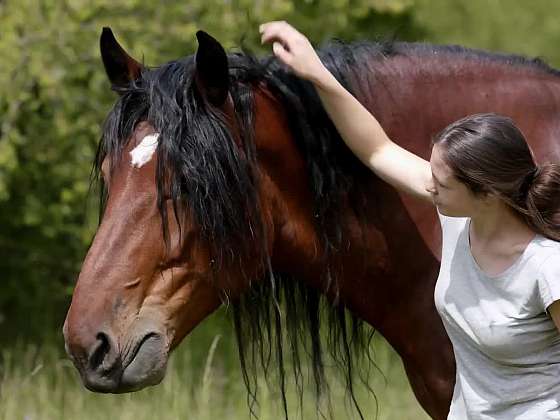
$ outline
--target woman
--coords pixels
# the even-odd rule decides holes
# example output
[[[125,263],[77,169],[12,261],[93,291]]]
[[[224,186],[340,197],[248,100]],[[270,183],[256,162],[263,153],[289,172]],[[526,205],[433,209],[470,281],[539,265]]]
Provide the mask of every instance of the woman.
[[[390,140],[377,121],[334,77],[323,65],[306,37],[284,22],[271,22],[260,26],[263,43],[271,43],[275,55],[299,76],[313,82],[327,112],[350,149],[380,177],[398,189],[433,203],[437,208],[443,230],[443,245],[441,266],[435,292],[436,306],[452,342],[457,364],[456,382],[448,419],[525,419],[529,420],[560,419],[560,241],[560,168],[553,164],[538,166],[522,134],[508,118],[492,114],[474,115],[451,124],[436,137],[429,162],[405,150]]]

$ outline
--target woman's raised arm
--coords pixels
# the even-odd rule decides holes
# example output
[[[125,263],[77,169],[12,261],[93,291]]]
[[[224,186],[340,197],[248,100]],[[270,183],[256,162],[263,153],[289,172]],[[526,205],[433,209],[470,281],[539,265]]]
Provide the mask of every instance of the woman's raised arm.
[[[307,38],[286,22],[269,22],[260,26],[262,43],[271,43],[275,55],[297,75],[312,82],[316,89],[329,116],[347,145],[361,161],[373,170],[378,176],[398,189],[412,194],[427,201],[433,202],[429,191],[432,187],[432,176],[429,162],[410,152],[391,141],[379,123],[371,113],[341,85],[322,63]]]

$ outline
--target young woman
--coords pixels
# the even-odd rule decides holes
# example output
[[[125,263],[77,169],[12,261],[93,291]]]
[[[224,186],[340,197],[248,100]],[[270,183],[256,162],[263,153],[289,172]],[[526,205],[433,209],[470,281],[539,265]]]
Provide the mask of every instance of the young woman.
[[[560,211],[560,167],[553,164],[538,166],[522,134],[508,118],[493,114],[474,115],[451,124],[436,137],[429,163],[392,142],[377,121],[334,77],[323,65],[306,37],[285,22],[270,22],[260,26],[263,43],[271,43],[275,55],[299,76],[313,83],[328,113],[344,140],[357,157],[380,177],[398,189],[435,204],[442,224],[443,242],[441,266],[435,292],[436,305],[453,345],[457,366],[456,383],[448,419],[461,420],[517,419],[533,420],[560,419]]]

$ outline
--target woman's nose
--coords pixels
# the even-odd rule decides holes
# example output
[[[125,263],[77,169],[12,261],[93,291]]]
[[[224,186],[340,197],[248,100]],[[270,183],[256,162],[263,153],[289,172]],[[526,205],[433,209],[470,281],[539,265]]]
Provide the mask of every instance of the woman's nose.
[[[426,191],[429,193],[434,195],[438,193],[437,192],[434,184],[432,183],[426,187]]]

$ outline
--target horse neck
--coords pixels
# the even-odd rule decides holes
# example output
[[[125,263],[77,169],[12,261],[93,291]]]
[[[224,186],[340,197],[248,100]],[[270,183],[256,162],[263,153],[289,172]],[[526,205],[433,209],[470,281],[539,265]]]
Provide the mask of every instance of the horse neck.
[[[273,267],[278,271],[288,273],[323,293],[331,300],[339,300],[360,318],[379,328],[386,306],[371,303],[386,298],[388,302],[398,301],[397,283],[402,279],[394,275],[387,287],[376,280],[385,277],[391,268],[389,257],[392,250],[393,242],[388,242],[379,226],[382,220],[373,208],[371,217],[364,221],[358,219],[352,211],[345,211],[341,221],[348,227],[346,241],[327,261],[323,258],[324,249],[314,227],[313,207],[305,162],[295,143],[288,127],[285,112],[277,101],[265,91],[255,90],[255,139],[261,175],[260,193],[268,226]],[[374,186],[370,195],[379,193],[388,198],[392,192],[383,193],[384,185],[372,178]],[[325,275],[327,265],[332,270],[331,274],[336,280],[337,287],[333,286],[326,290],[327,279]],[[401,302],[407,300],[400,297]]]
[[[527,134],[538,134],[539,130],[526,115],[534,113],[533,106],[558,115],[560,100],[559,82],[557,76],[526,66],[510,66],[498,61],[478,61],[451,55],[447,57],[414,57],[396,56],[381,62],[367,63],[369,74],[366,83],[354,83],[357,97],[379,120],[392,139],[425,159],[429,158],[431,137],[451,122],[466,115],[479,112],[495,112],[511,116]],[[439,224],[433,207],[401,194],[372,174],[361,182],[365,185],[367,218],[360,221],[349,208],[341,221],[349,227],[346,245],[331,257],[330,264],[338,278],[339,297],[352,312],[390,336],[392,329],[390,325],[412,319],[411,312],[418,311],[423,322],[430,323],[437,317],[433,308],[433,289],[439,268],[440,244]],[[275,192],[276,220],[274,263],[282,269],[298,269],[297,276],[322,291],[324,287],[324,262],[317,257],[321,252],[320,242],[314,233],[311,218],[312,210],[304,162],[292,140],[283,113],[273,98],[262,93],[256,95],[256,126],[259,154],[273,157],[266,171],[265,183]],[[427,305],[431,312],[426,316]],[[410,324],[411,330],[418,324]]]
[[[549,128],[549,119],[560,111],[560,74],[530,62],[521,65],[521,58],[514,57],[510,60],[487,53],[465,52],[441,52],[437,54],[416,53],[409,56],[397,55],[382,61],[372,60],[367,65],[367,70],[357,77],[368,82],[366,87],[356,79],[355,88],[357,97],[378,119],[391,139],[424,158],[429,159],[431,138],[451,122],[470,114],[490,112],[506,115],[512,118],[531,141],[530,135],[542,134],[544,130],[539,130],[534,125],[539,118]],[[518,63],[509,65],[509,61]]]

